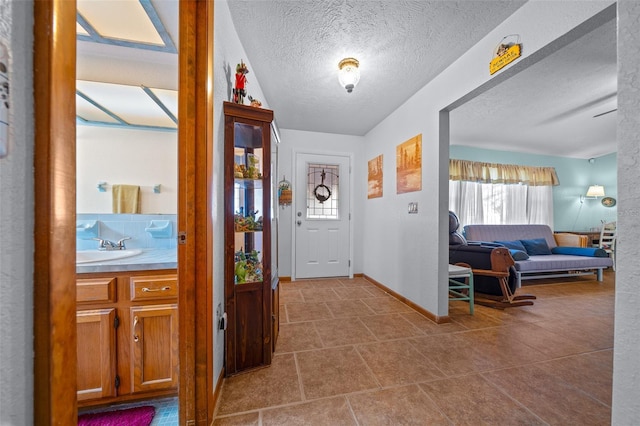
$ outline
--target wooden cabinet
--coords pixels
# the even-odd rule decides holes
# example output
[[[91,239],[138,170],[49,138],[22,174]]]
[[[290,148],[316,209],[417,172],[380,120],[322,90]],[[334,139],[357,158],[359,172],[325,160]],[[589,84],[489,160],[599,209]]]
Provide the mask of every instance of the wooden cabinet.
[[[178,307],[177,303],[178,283],[175,270],[79,274],[77,281],[78,374],[77,379],[79,407],[152,397],[175,395],[177,391],[179,366],[178,359]]]
[[[224,182],[225,222],[225,308],[228,320],[226,334],[225,372],[227,376],[255,368],[270,365],[273,348],[274,321],[272,300],[271,245],[272,192],[270,126],[274,112],[265,109],[224,102],[225,124]]]
[[[130,368],[133,372],[132,392],[141,392],[177,387],[178,353],[178,332],[177,327],[178,317],[177,304],[168,305],[136,306],[131,308],[132,330]]]
[[[77,312],[77,338],[78,342],[77,361],[78,376],[77,381],[77,387],[78,401],[82,401],[116,396],[116,352],[115,329],[114,325],[116,316],[114,307],[95,310],[83,310]]]

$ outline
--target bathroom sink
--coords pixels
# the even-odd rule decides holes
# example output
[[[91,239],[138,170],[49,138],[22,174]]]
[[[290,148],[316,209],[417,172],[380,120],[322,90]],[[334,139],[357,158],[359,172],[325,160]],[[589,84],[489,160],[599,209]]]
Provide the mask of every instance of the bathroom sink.
[[[134,249],[130,250],[123,250],[101,251],[97,250],[77,251],[76,254],[76,264],[85,263],[102,262],[125,258],[134,256],[142,253],[142,249]]]

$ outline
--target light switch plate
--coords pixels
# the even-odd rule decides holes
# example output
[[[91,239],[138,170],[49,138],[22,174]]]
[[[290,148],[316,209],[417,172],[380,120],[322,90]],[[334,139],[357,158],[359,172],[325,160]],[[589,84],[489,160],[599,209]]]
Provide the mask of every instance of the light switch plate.
[[[408,205],[408,213],[411,214],[417,214],[418,212],[418,203],[416,202],[410,202]]]

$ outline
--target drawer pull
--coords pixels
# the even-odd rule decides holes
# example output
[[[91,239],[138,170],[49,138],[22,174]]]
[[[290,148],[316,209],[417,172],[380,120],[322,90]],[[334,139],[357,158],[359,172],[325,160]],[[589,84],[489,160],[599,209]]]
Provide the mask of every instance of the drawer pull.
[[[134,331],[133,338],[134,342],[138,343],[139,341],[139,336],[137,332],[136,331],[136,327],[138,323],[138,315],[134,316],[133,331]]]
[[[144,287],[142,288],[142,292],[154,292],[167,291],[171,289],[171,287],[170,286],[166,286],[164,287],[155,289],[147,288],[149,287]]]

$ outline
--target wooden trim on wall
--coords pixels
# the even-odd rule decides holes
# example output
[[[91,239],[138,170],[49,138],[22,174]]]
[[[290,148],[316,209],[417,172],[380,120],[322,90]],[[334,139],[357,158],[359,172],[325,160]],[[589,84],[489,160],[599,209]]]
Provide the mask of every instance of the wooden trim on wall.
[[[403,296],[397,293],[375,280],[365,274],[364,273],[364,278],[385,292],[389,294],[398,300],[407,305],[421,314],[438,324],[446,323],[451,322],[451,318],[448,316],[438,316],[425,309]]]
[[[34,2],[34,61],[33,80],[34,84],[35,126],[34,169],[35,174],[34,231],[34,425],[68,425],[77,423],[76,369],[77,343],[76,316],[75,257],[68,254],[76,251],[75,229],[76,189],[75,175],[76,157],[75,145],[76,13],[75,1],[50,0]]]
[[[180,1],[179,93],[178,166],[179,174],[178,231],[186,235],[185,244],[178,244],[178,270],[180,286],[179,302],[180,358],[179,425],[210,425],[213,420],[214,396],[213,381],[213,271],[212,177],[213,159],[213,92],[209,90],[213,83],[213,0],[195,1]]]

